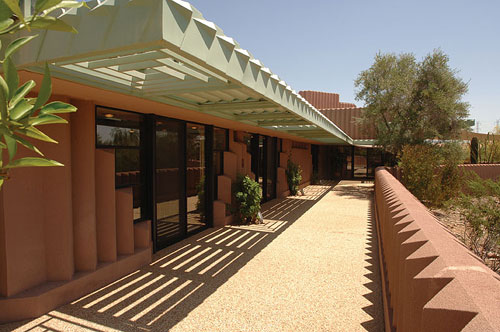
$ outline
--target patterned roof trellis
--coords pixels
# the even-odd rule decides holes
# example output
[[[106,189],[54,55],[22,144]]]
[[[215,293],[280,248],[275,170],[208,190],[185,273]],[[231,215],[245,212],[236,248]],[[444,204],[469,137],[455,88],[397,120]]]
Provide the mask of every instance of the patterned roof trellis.
[[[15,59],[16,63],[29,71],[42,72],[46,61],[49,65],[53,76],[72,81],[181,107],[249,124],[281,131],[326,143],[353,143],[352,139],[283,81],[213,23],[204,19],[201,13],[187,2],[180,0],[95,0],[87,2],[90,8],[74,9],[60,13],[60,18],[75,27],[79,32],[75,34],[53,31],[41,31],[39,37],[27,44]]]

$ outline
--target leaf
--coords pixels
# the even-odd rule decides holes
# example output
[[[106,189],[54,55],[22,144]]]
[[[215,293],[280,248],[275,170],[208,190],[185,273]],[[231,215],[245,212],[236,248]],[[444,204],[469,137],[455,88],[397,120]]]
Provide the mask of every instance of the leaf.
[[[10,108],[11,107],[15,106],[18,102],[26,96],[36,84],[33,80],[30,80],[25,83],[20,87],[18,88],[11,99],[9,103]],[[26,99],[27,102],[33,105],[30,101],[31,100]]]
[[[65,103],[59,101],[55,101],[48,104],[42,107],[40,111],[41,114],[50,114],[69,113],[74,112],[78,109],[75,106]]]
[[[41,167],[60,166],[64,166],[64,165],[56,161],[44,158],[34,157],[25,157],[13,161],[3,167],[7,169],[23,167]]]
[[[50,114],[42,114],[37,117],[33,118],[30,119],[29,124],[33,126],[42,125],[53,124],[57,124],[61,123],[63,124],[67,123],[67,120],[63,119],[63,118],[56,115]]]
[[[21,137],[14,134],[11,136],[20,144],[24,146],[30,150],[35,152],[42,156],[43,156],[43,154],[38,148],[28,141]]]
[[[1,20],[0,23],[0,32],[4,30],[9,28],[14,22],[15,21],[10,18],[6,18],[8,19]]]
[[[53,11],[62,8],[77,8],[84,7],[89,8],[86,2],[84,1],[61,1],[58,5],[51,7],[46,10],[46,14],[48,14]]]
[[[57,143],[57,141],[56,141],[45,134],[41,131],[34,127],[29,127],[25,129],[16,129],[15,131],[26,136],[40,140],[52,143]]]
[[[35,6],[35,13],[39,13],[43,11],[59,4],[62,0],[37,0]]]
[[[30,114],[30,112],[33,108],[33,105],[29,104],[26,100],[21,100],[20,102],[16,104],[14,108],[10,111],[10,118],[13,120],[17,120],[21,119]]]
[[[7,58],[19,49],[19,48],[27,43],[33,39],[37,37],[37,35],[32,35],[34,36],[30,36],[19,38],[11,42],[7,47],[5,51],[5,58]]]
[[[77,33],[77,30],[73,27],[60,19],[50,16],[45,16],[43,17],[38,17],[31,23],[31,27],[37,29],[46,29],[50,30],[68,32]]]
[[[7,106],[9,92],[9,89],[7,84],[2,76],[0,74],[0,115],[1,119],[8,119]]]
[[[19,0],[2,0],[9,8],[21,21],[21,22],[25,23],[23,14],[19,6]]]
[[[42,83],[37,99],[35,103],[34,108],[35,111],[45,104],[49,98],[51,94],[52,89],[51,82],[50,72],[47,62],[45,65],[45,69],[44,76],[42,82]]]
[[[0,1],[0,21],[4,21],[10,19],[12,15],[12,11],[7,5],[4,1]]]
[[[17,144],[16,140],[9,135],[8,134],[4,134],[3,136],[6,144],[7,146],[9,157],[9,161],[13,160],[17,152]]]
[[[9,88],[9,92],[8,99],[10,100],[15,91],[17,90],[19,82],[19,78],[16,67],[10,58],[11,57],[6,57],[6,58],[3,63],[3,67],[5,79],[8,87]]]

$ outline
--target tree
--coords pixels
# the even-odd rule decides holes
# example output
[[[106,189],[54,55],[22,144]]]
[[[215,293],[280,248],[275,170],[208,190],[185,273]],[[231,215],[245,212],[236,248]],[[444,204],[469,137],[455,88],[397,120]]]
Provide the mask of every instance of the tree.
[[[467,127],[466,119],[470,105],[461,99],[468,89],[468,85],[457,76],[458,72],[449,67],[449,57],[440,50],[435,50],[419,63],[412,53],[404,53],[399,55],[378,53],[375,57],[374,64],[368,69],[360,73],[355,82],[356,90],[356,99],[365,103],[365,112],[360,120],[362,124],[375,126],[377,143],[396,156],[400,156],[403,146],[421,144],[430,139],[438,139],[442,140],[458,138],[461,130]]]
[[[27,138],[54,143],[58,143],[36,127],[49,124],[68,123],[65,119],[55,114],[75,112],[77,107],[57,101],[46,104],[51,94],[51,80],[48,64],[45,65],[45,72],[37,98],[27,98],[28,93],[34,88],[35,82],[31,80],[20,85],[17,69],[13,62],[12,57],[21,47],[37,36],[35,35],[18,38],[11,42],[4,50],[4,56],[1,62],[4,74],[0,76],[0,188],[9,176],[9,170],[13,168],[36,166],[63,166],[58,162],[44,157],[42,152]],[[47,29],[61,31],[77,32],[74,28],[58,18],[48,15],[59,10],[84,6],[85,2],[56,0],[37,0],[33,10],[33,14],[25,17],[19,6],[19,0],[0,0],[0,35],[11,34],[24,29]],[[15,159],[17,152],[18,143],[36,153],[42,157],[27,157]],[[3,161],[3,149],[8,149],[8,162]]]

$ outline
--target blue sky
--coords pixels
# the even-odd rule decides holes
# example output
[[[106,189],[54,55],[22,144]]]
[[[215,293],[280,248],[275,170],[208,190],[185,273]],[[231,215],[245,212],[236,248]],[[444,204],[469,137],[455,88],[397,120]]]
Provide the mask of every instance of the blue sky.
[[[500,120],[500,16],[500,1],[424,0],[413,1],[401,0],[344,0],[301,1],[297,0],[191,0],[190,3],[200,10],[206,19],[214,22],[224,30],[225,34],[237,40],[240,44],[296,90],[314,90],[340,93],[340,101],[353,102],[362,107],[360,102],[354,100],[355,91],[353,82],[361,71],[370,67],[377,52],[412,52],[420,59],[434,49],[441,48],[450,58],[451,67],[459,70],[459,76],[469,84],[469,92],[463,99],[471,104],[471,118],[478,120],[480,132],[491,131],[496,120]]]

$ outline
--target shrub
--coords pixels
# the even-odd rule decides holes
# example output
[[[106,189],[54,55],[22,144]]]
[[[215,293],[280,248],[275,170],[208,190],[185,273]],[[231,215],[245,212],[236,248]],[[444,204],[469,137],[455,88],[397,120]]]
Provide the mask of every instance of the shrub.
[[[302,172],[300,165],[297,164],[292,161],[290,157],[289,157],[287,162],[287,166],[286,173],[287,181],[291,196],[292,195],[296,195],[299,189],[299,185],[302,178],[301,174]]]
[[[473,172],[465,187],[465,193],[461,193],[459,198],[456,200],[465,223],[465,228],[464,239],[469,248],[489,265],[495,271],[500,271],[500,262],[499,258],[500,252],[500,179],[496,182],[489,180],[483,180]]]
[[[197,195],[196,210],[198,210],[200,214],[201,219],[204,220],[205,218],[205,177],[206,176],[202,175],[198,184],[196,185]]]
[[[262,193],[259,184],[248,176],[239,174],[236,181],[233,185],[233,195],[235,200],[236,206],[236,211],[239,217],[241,222],[254,222],[261,208],[260,203],[262,199]]]
[[[447,144],[440,146],[427,144],[427,145],[404,146],[400,164],[402,175],[401,179],[404,185],[420,200],[429,205],[440,206],[451,198],[455,196],[462,186],[462,174],[457,165],[463,161],[463,152],[460,146],[456,144]]]

